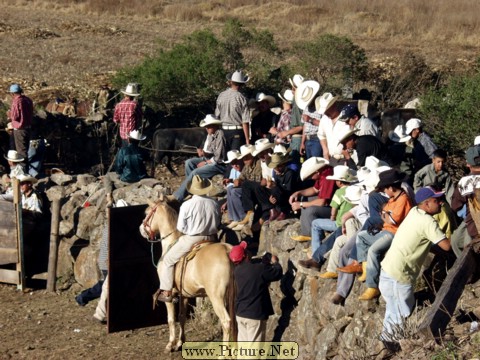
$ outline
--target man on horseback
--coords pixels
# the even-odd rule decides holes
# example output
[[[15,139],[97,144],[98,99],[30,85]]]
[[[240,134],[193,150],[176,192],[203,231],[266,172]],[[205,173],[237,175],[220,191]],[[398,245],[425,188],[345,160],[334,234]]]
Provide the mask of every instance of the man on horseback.
[[[193,195],[192,198],[184,202],[180,207],[177,225],[177,229],[184,234],[163,255],[163,261],[161,261],[159,266],[160,286],[160,293],[157,298],[159,301],[168,302],[172,302],[172,292],[174,277],[174,269],[175,265],[184,255],[188,253],[195,244],[201,241],[207,240],[212,241],[216,240],[217,230],[221,221],[220,205],[214,200],[206,196],[213,186],[210,180],[202,178],[196,174],[187,185],[187,191]]]

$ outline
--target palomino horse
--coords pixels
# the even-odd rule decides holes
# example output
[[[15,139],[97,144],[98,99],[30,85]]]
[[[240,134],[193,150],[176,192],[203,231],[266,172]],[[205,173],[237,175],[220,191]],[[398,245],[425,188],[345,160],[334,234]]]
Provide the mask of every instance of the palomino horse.
[[[184,327],[186,316],[186,308],[189,298],[208,296],[215,312],[219,318],[223,329],[223,341],[229,341],[234,329],[235,322],[234,313],[234,295],[233,266],[228,256],[232,246],[224,243],[213,243],[201,247],[193,258],[184,265],[185,258],[182,258],[175,268],[174,293],[180,295],[179,310],[179,332],[178,339],[175,345],[175,309],[173,303],[166,303],[169,329],[169,341],[165,350],[167,352],[179,350],[185,341]],[[159,234],[163,253],[183,234],[176,229],[178,213],[165,202],[162,195],[157,203],[150,203],[146,213],[146,217],[139,228],[143,237],[151,240]]]

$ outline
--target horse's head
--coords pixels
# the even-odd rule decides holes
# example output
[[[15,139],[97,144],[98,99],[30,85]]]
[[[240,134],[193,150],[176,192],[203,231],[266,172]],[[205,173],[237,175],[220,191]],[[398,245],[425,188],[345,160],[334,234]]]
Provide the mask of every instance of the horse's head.
[[[141,234],[145,239],[154,240],[158,233],[160,240],[162,240],[177,232],[176,228],[178,215],[176,211],[168,205],[162,194],[156,204],[148,200],[149,207],[145,210],[146,216],[139,228]]]

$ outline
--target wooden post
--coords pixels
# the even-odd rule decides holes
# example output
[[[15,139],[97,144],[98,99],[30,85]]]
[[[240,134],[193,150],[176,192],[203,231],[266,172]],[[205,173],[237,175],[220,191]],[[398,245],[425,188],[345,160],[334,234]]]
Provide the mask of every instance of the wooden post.
[[[17,285],[17,289],[23,291],[25,286],[25,271],[24,248],[23,233],[22,210],[22,195],[20,191],[20,185],[18,179],[14,178],[12,179],[13,185],[14,204],[16,213],[17,238],[18,260],[16,266],[16,270],[19,276]]]
[[[48,267],[47,286],[47,290],[52,292],[56,290],[56,272],[57,268],[58,248],[59,223],[60,221],[60,199],[54,199],[52,203],[51,214],[52,212],[51,227],[50,241],[49,256]]]

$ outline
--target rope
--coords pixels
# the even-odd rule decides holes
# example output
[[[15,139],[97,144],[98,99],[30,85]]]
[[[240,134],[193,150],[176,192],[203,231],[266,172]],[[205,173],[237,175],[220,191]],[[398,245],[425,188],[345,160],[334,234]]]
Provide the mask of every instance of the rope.
[[[195,146],[185,145],[182,149],[178,150],[172,150],[156,149],[141,145],[139,147],[147,150],[159,152],[163,152],[180,153],[192,153],[196,154],[197,153],[196,149],[197,149]],[[189,148],[194,149],[196,150],[183,150],[185,148]]]

